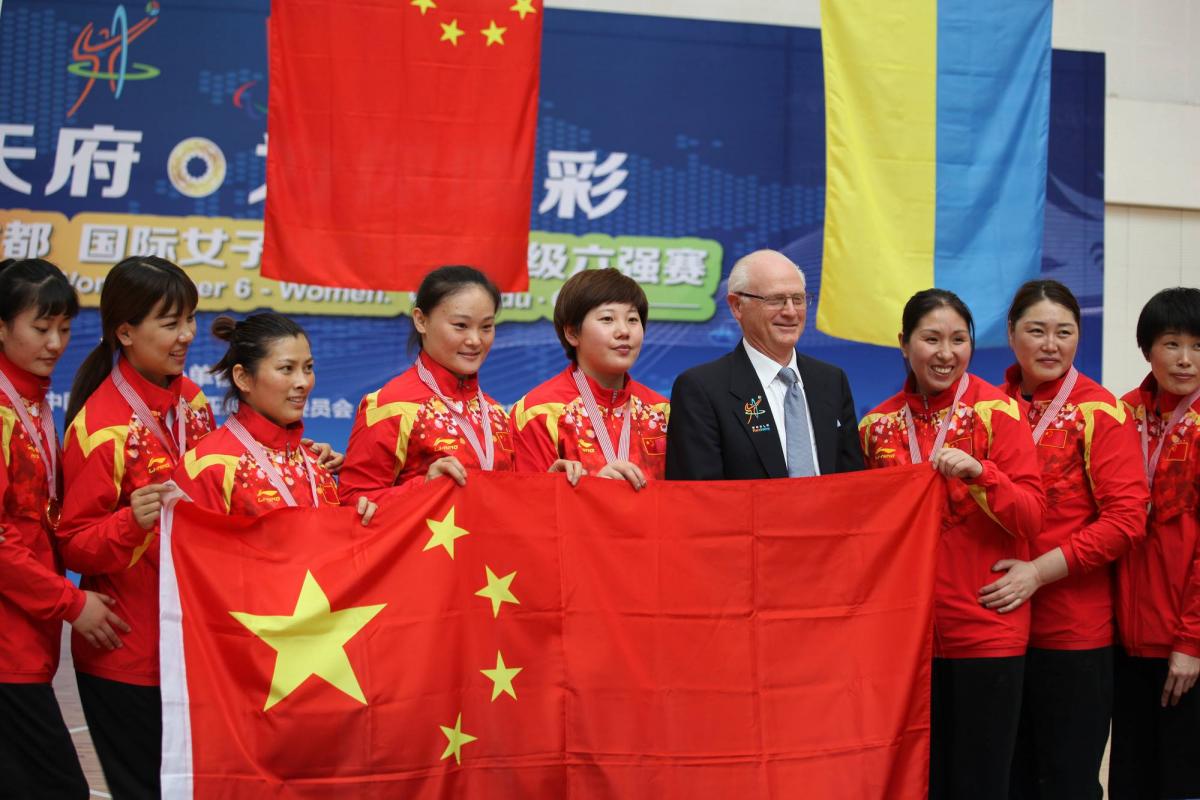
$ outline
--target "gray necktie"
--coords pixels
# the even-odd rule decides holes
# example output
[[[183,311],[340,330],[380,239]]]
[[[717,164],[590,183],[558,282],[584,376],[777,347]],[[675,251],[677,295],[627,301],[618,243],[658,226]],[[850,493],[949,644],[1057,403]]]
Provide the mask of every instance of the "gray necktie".
[[[808,412],[797,374],[791,367],[783,367],[777,375],[787,386],[784,408],[786,439],[786,457],[789,477],[810,477],[816,474],[813,458],[813,451],[809,427]]]

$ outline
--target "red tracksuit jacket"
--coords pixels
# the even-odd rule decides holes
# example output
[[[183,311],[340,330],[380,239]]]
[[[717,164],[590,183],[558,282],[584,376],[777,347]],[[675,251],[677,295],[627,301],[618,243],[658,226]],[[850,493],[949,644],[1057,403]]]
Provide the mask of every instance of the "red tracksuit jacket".
[[[113,651],[95,649],[77,635],[73,637],[73,656],[77,670],[93,676],[139,685],[158,685],[158,525],[145,532],[135,523],[129,504],[130,493],[144,485],[169,481],[174,473],[178,458],[139,422],[109,376],[96,390],[67,428],[64,446],[64,478],[67,489],[58,537],[65,565],[83,575],[82,587],[110,595],[116,602],[113,610],[131,626],[131,632],[122,636],[123,647]],[[214,428],[212,412],[202,391],[187,378],[179,376],[165,389],[145,380],[122,356],[116,366],[165,429],[167,412],[182,398],[186,401],[185,435],[188,449]]]
[[[198,506],[219,513],[257,517],[287,504],[241,443],[224,425],[201,440],[195,448],[188,451],[175,473],[175,482]],[[235,416],[263,447],[269,459],[276,466],[300,508],[310,508],[314,505],[311,487],[301,450],[303,423],[281,427],[260,415],[247,405],[241,404]],[[309,450],[309,462],[314,470],[319,505],[338,505],[338,488],[331,475],[316,463],[318,458]]]
[[[455,456],[469,470],[479,468],[479,460],[446,406],[420,379],[415,365],[360,401],[340,476],[340,493],[344,502],[356,501],[362,495],[376,501],[386,490],[423,478],[430,464],[444,456]],[[477,375],[461,381],[422,352],[419,357],[432,374],[441,391],[452,401],[466,401],[468,417],[482,446]],[[494,444],[494,471],[513,470],[513,444],[506,412],[496,401],[485,395],[489,407],[491,431]]]
[[[1061,546],[1068,568],[1067,577],[1039,589],[1032,600],[1031,646],[1045,649],[1076,650],[1106,647],[1113,643],[1113,563],[1144,538],[1148,493],[1136,432],[1122,404],[1111,393],[1081,373],[1059,414],[1048,426],[1037,448],[1046,500],[1044,528],[1030,540],[1031,559]],[[1005,392],[1018,400],[1032,428],[1037,425],[1061,387],[1066,375],[1038,387],[1029,403],[1020,398],[1021,371],[1017,364],[1007,370]]]
[[[574,367],[569,364],[564,371],[535,388],[517,402],[512,409],[511,424],[515,445],[515,465],[519,472],[544,472],[558,459],[580,461],[589,474],[594,474],[604,467],[606,462],[572,374]],[[589,377],[585,377],[592,391],[615,450],[619,443],[626,405],[632,397],[629,460],[641,468],[647,479],[661,479],[664,475],[669,401],[627,375],[623,389],[616,391],[604,389]]]
[[[50,683],[58,666],[62,623],[74,621],[83,610],[85,594],[64,577],[53,543],[53,531],[46,525],[45,512],[49,494],[44,464],[7,396],[0,392],[0,525],[5,542],[0,543],[0,683]],[[35,423],[40,424],[41,405],[50,381],[18,368],[0,352],[0,369],[10,380]],[[51,443],[39,432],[45,449]]]
[[[934,612],[935,656],[947,658],[1003,657],[1024,655],[1029,637],[1030,611],[1027,604],[1004,616],[979,604],[978,590],[998,577],[991,567],[1003,558],[1028,559],[1028,541],[1042,528],[1044,497],[1032,436],[1016,402],[997,388],[972,375],[951,424],[944,444],[971,453],[983,466],[983,474],[971,481],[947,480],[948,498],[938,550]],[[928,455],[940,424],[953,401],[956,385],[926,401],[916,390],[910,377],[904,390],[880,405],[860,422],[860,434],[869,469],[911,464],[904,410],[905,403],[911,410],[921,452]]]
[[[1148,519],[1146,539],[1118,563],[1117,625],[1121,642],[1129,655],[1165,659],[1173,650],[1200,658],[1200,475],[1200,399],[1193,404],[1180,424],[1168,432],[1164,428],[1180,397],[1159,390],[1152,374],[1136,389],[1122,397],[1139,433],[1148,426],[1149,452],[1167,435],[1151,489],[1152,504]],[[1161,401],[1162,417],[1154,411]]]

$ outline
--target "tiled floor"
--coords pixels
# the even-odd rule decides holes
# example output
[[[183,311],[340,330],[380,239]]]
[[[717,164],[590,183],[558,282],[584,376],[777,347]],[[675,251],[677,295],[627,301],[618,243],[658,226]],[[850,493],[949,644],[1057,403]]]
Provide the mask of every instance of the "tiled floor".
[[[71,731],[84,773],[91,789],[91,794],[96,797],[112,797],[107,791],[107,787],[87,729],[78,694],[70,650],[70,628],[64,626],[62,653],[59,669],[54,681],[54,686],[67,727]]]

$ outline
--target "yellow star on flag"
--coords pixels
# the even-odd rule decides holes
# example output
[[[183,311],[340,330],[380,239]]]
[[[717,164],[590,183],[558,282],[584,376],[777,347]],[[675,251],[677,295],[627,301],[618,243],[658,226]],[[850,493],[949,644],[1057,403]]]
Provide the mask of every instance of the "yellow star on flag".
[[[231,611],[231,615],[277,652],[274,670],[264,712],[289,695],[312,675],[316,675],[363,704],[367,703],[344,647],[386,604],[355,607],[332,612],[326,595],[311,573],[307,571],[294,611],[290,616],[270,616]]]
[[[489,47],[493,44],[497,44],[504,45],[503,36],[507,28],[497,26],[494,20],[491,20],[488,28],[479,32],[487,38],[486,45]]]
[[[451,507],[448,513],[442,520],[426,519],[426,523],[432,535],[424,547],[423,552],[439,546],[443,547],[453,560],[455,556],[454,549],[454,541],[458,538],[469,535],[469,531],[455,525],[455,508]]]
[[[457,46],[457,40],[460,36],[464,35],[464,31],[458,27],[457,19],[453,19],[449,24],[445,23],[439,23],[443,31],[443,33],[439,41],[449,41],[452,45]]]
[[[499,650],[498,649],[495,669],[481,669],[481,673],[488,677],[493,683],[493,690],[491,699],[493,703],[501,693],[508,694],[516,701],[517,697],[513,684],[513,679],[524,669],[520,667],[507,667]]]
[[[536,10],[533,6],[532,0],[516,0],[513,6],[508,9],[519,14],[522,21],[523,21],[526,15],[529,14],[536,13]]]
[[[412,0],[411,5],[419,8],[420,11],[423,17],[427,10],[437,7],[435,0]]]
[[[477,737],[461,731],[461,711],[458,715],[454,728],[439,726],[442,732],[448,738],[448,744],[440,759],[444,760],[453,755],[457,764],[461,765],[461,749],[463,745],[476,741]]]
[[[489,567],[485,565],[485,569],[487,584],[474,594],[490,599],[492,604],[494,618],[498,616],[501,604],[506,602],[520,604],[520,602],[510,590],[511,584],[516,574],[516,570],[502,577],[498,578]]]

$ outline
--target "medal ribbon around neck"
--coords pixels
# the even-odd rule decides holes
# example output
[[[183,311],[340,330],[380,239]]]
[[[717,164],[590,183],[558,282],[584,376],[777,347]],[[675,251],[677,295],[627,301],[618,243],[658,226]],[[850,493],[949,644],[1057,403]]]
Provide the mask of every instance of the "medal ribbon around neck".
[[[632,393],[626,403],[624,418],[616,451],[614,451],[611,437],[600,411],[598,404],[584,374],[580,368],[576,367],[572,374],[585,408],[591,421],[593,430],[608,465],[618,460],[627,461],[629,457],[632,408]]]
[[[8,377],[0,370],[0,391],[9,398],[30,440],[34,443],[45,469],[49,496],[48,519],[50,506],[58,503],[57,474],[57,463],[58,443],[51,410],[47,400],[43,399],[40,409],[41,433],[29,413],[22,398]],[[50,448],[45,447],[41,435],[44,434]]]
[[[419,378],[443,403],[450,412],[456,423],[463,432],[476,455],[482,470],[492,471],[494,462],[494,445],[491,431],[490,414],[490,407],[485,398],[481,388],[477,387],[477,397],[481,419],[481,426],[484,442],[481,446],[473,424],[466,415],[467,405],[466,401],[457,402],[449,399],[440,389],[433,375],[418,358],[416,365]]]
[[[1169,420],[1153,453],[1149,453],[1149,408],[1146,412],[1146,417],[1140,431],[1141,446],[1144,465],[1149,485],[1152,489],[1155,474],[1166,440],[1174,429],[1183,419],[1191,407],[1200,397],[1200,387],[1184,398],[1180,400]]]
[[[280,472],[272,462],[262,446],[236,417],[230,416],[225,423],[225,427],[236,437],[266,476],[271,484],[277,490],[287,506],[296,508],[298,504]],[[300,452],[305,471],[308,478],[313,501],[314,508],[319,505],[318,493],[314,472],[307,453],[301,447]]]
[[[968,384],[968,374],[964,372],[958,383],[954,399],[945,417],[940,424],[929,458],[934,458],[943,446],[949,430],[950,423],[965,392]],[[924,460],[917,440],[912,412],[906,400],[904,407],[904,415],[906,424],[909,448],[912,464],[919,464]]]
[[[1039,444],[1049,426],[1062,410],[1066,403],[1078,380],[1078,372],[1072,364],[1063,383],[1036,426],[1033,430],[1033,438],[1035,445]]]
[[[154,416],[145,402],[124,377],[118,365],[112,371],[113,382],[122,396],[130,407],[135,416],[160,442],[177,463],[186,449],[185,426],[186,402],[180,397],[177,407],[173,409],[176,419],[177,437],[173,440]]]

